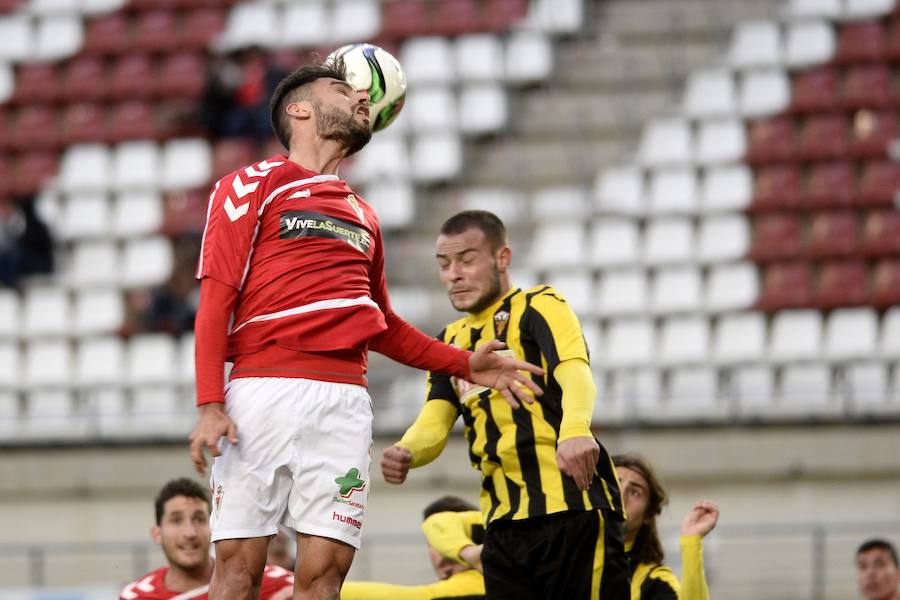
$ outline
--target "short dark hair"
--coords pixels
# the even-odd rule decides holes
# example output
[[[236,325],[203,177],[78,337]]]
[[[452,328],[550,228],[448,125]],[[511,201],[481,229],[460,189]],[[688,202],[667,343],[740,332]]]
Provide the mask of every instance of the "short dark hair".
[[[891,557],[893,563],[895,567],[900,565],[898,562],[898,556],[897,551],[893,544],[886,540],[878,538],[874,538],[863,542],[856,551],[857,558],[859,555],[874,549],[881,549],[887,551]]]
[[[435,514],[443,512],[461,512],[476,511],[480,509],[463,499],[452,495],[448,495],[440,498],[427,505],[423,511],[423,520]]]
[[[285,113],[286,106],[290,103],[303,98],[302,94],[294,93],[307,85],[321,78],[330,78],[347,82],[347,70],[342,57],[324,59],[316,63],[305,65],[295,70],[280,81],[273,93],[270,103],[270,119],[275,134],[279,141],[288,150],[291,137],[289,119]]]
[[[182,496],[189,498],[195,498],[204,501],[208,507],[210,503],[210,495],[207,489],[194,480],[187,478],[177,478],[169,481],[160,489],[155,499],[155,504],[156,524],[160,525],[164,515],[166,502],[175,497]]]
[[[506,229],[501,219],[491,212],[482,210],[467,210],[458,213],[445,221],[441,227],[440,234],[445,235],[457,235],[474,228],[481,230],[490,244],[493,251],[496,251],[507,243]]]

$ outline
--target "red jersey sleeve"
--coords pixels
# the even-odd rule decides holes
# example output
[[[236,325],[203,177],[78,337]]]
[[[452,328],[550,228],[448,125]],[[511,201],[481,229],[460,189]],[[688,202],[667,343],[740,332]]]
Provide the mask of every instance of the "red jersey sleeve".
[[[385,318],[387,329],[372,339],[370,343],[371,349],[397,361],[412,367],[446,374],[466,379],[470,378],[468,364],[471,353],[445,344],[427,335],[402,319],[391,308],[385,276],[383,242],[379,231],[375,241],[371,282],[371,292],[373,300],[379,305]]]
[[[279,592],[286,588],[293,589],[294,581],[293,573],[281,567],[270,565],[265,568],[263,579],[260,588],[259,600],[267,600]]]

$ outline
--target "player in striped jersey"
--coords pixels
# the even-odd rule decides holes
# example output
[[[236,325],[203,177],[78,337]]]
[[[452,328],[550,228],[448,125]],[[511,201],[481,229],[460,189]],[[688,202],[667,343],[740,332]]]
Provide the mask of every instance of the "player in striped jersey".
[[[577,600],[591,598],[625,600],[630,596],[622,526],[624,514],[612,461],[590,431],[596,392],[590,368],[588,353],[579,321],[562,296],[546,284],[525,290],[511,286],[508,273],[513,254],[506,243],[505,226],[495,215],[484,211],[464,211],[445,222],[436,243],[441,279],[448,291],[453,307],[468,314],[444,328],[438,339],[464,349],[474,350],[496,339],[507,345],[507,354],[544,367],[546,375],[532,378],[544,392],[540,402],[511,407],[496,392],[465,380],[432,372],[428,378],[427,400],[417,420],[396,445],[385,450],[381,468],[388,483],[403,483],[409,469],[427,464],[442,451],[453,423],[462,415],[473,466],[483,472],[481,506],[487,528],[482,559],[488,598]]]

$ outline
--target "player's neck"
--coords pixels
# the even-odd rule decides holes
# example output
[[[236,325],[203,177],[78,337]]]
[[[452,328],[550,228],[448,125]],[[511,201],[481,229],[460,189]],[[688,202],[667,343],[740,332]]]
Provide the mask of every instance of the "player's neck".
[[[346,154],[346,148],[337,142],[315,136],[298,139],[296,144],[292,143],[288,159],[308,170],[318,173],[335,175]]]
[[[177,566],[171,564],[165,576],[165,584],[166,588],[174,592],[182,593],[192,590],[210,583],[212,576],[215,563],[211,556],[205,563],[194,569],[183,569]]]

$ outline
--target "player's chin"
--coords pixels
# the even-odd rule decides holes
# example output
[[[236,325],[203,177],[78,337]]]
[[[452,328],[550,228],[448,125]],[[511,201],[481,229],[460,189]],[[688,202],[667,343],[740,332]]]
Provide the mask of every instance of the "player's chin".
[[[195,551],[182,551],[177,554],[172,561],[174,563],[179,567],[186,570],[194,569],[202,565],[207,559],[208,554],[199,549]]]

